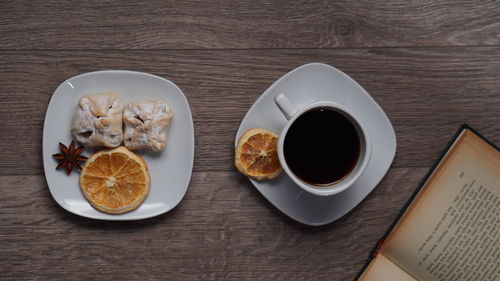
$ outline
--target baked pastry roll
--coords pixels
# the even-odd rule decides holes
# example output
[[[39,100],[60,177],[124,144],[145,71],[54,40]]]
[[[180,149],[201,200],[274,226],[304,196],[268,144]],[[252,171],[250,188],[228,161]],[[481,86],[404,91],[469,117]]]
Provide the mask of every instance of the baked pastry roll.
[[[88,95],[80,98],[78,108],[73,119],[71,131],[74,138],[85,146],[95,146],[116,147],[120,145],[123,139],[122,120],[123,103],[117,95],[113,92],[107,92],[105,93]]]
[[[124,135],[124,145],[131,150],[147,148],[157,152],[165,149],[166,143],[167,127],[168,127],[173,116],[173,112],[167,103],[161,100],[145,100],[147,101],[134,102],[125,106],[123,113],[123,118],[125,126]]]

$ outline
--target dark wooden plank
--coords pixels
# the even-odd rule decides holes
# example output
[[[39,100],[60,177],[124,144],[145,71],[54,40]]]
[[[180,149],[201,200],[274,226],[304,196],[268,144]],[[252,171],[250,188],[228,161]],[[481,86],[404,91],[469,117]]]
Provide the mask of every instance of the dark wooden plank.
[[[240,122],[248,109],[261,93],[275,80],[290,70],[304,63],[315,61],[330,63],[350,75],[366,88],[387,113],[395,128],[398,140],[398,148],[394,167],[429,166],[439,154],[462,122],[467,122],[496,144],[500,143],[500,48],[492,47],[475,47],[471,48],[416,48],[314,50],[194,51],[134,51],[112,52],[99,51],[57,52],[0,52],[0,59],[0,133],[0,174],[7,175],[42,174],[41,139],[44,116],[49,99],[59,83],[72,76],[84,72],[102,69],[130,69],[150,72],[170,79],[182,88],[189,100],[194,117],[196,142],[195,171],[231,170],[233,158],[233,141]]]
[[[2,192],[0,203],[0,280],[76,280],[87,279],[110,280],[160,280],[351,280],[363,264],[371,248],[384,232],[426,172],[428,168],[392,168],[372,194],[350,213],[338,221],[323,227],[308,227],[293,221],[277,210],[261,196],[245,177],[235,172],[195,172],[185,198],[173,211],[155,218],[141,221],[121,222],[111,222],[90,220],[68,213],[57,205],[52,199],[43,176],[0,176],[0,188]]]
[[[0,27],[0,49],[178,49],[289,48],[381,47],[388,46],[443,46],[500,45],[500,5],[495,1],[445,0],[427,0],[407,1],[403,0],[349,1],[268,1],[264,0],[244,1],[217,0],[211,1],[58,1],[0,1],[1,22]]]

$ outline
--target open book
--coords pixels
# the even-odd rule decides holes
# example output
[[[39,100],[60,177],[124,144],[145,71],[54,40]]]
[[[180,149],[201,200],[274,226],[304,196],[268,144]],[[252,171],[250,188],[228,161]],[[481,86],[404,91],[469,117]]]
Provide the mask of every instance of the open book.
[[[464,125],[441,159],[428,175],[400,218],[379,245],[358,280],[367,281],[411,281],[461,281],[474,280],[487,281],[500,280],[500,152],[494,145],[490,144],[468,127]]]

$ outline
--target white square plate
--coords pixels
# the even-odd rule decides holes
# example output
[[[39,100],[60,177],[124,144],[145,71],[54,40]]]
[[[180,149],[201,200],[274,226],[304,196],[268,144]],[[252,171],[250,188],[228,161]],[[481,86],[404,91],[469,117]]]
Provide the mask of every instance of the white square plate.
[[[131,71],[109,70],[88,73],[72,77],[61,84],[54,93],[50,101],[44,122],[43,137],[43,160],[46,179],[52,196],[59,205],[70,212],[85,217],[104,220],[135,220],[149,218],[167,212],[173,208],[181,201],[187,190],[191,176],[194,157],[194,128],[190,108],[186,98],[181,90],[173,83],[163,78],[151,74]],[[73,172],[69,176],[62,170],[56,170],[57,162],[52,158],[52,154],[59,153],[58,142],[68,145],[72,140],[70,129],[73,117],[78,105],[78,101],[81,96],[109,91],[114,91],[121,97],[124,103],[149,99],[161,99],[167,102],[173,110],[174,116],[167,132],[167,145],[165,151],[158,153],[140,150],[135,152],[145,159],[151,176],[151,185],[149,194],[143,203],[136,209],[128,213],[117,215],[112,215],[100,212],[93,208],[82,194],[79,185],[79,172]],[[94,150],[86,148],[81,155],[90,156]]]
[[[372,143],[372,152],[370,161],[365,170],[355,183],[346,190],[338,194],[330,196],[317,196],[304,191],[298,186],[284,173],[274,180],[266,180],[260,181],[249,179],[259,192],[277,208],[293,219],[307,225],[323,225],[335,221],[350,211],[364,199],[377,185],[389,169],[396,152],[396,137],[391,123],[384,112],[371,96],[355,81],[343,72],[329,65],[318,63],[310,63],[294,69],[279,79],[264,92],[251,107],[242,121],[236,136],[235,146],[243,133],[250,128],[263,128],[274,132],[279,135],[287,120],[275,104],[274,99],[277,94],[284,93],[291,102],[299,108],[318,101],[332,101],[340,104],[351,110],[366,127]]]

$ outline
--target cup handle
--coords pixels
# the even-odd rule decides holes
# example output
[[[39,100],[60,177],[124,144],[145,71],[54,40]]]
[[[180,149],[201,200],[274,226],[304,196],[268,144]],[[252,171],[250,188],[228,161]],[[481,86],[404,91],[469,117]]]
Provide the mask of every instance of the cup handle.
[[[276,104],[281,111],[288,120],[292,118],[291,117],[296,114],[298,110],[283,93],[281,93],[276,96],[274,100]]]

